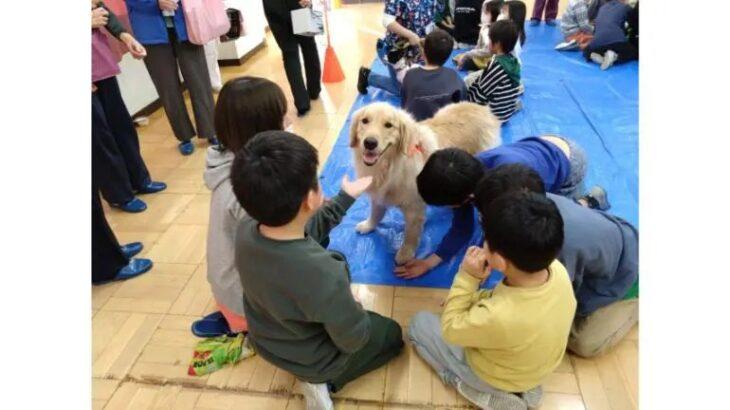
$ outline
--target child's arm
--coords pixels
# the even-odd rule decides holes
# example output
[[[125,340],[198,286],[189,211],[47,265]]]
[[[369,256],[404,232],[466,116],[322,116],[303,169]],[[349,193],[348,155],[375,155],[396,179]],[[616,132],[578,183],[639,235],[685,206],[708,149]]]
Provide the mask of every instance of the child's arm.
[[[342,183],[342,189],[336,196],[322,206],[310,219],[305,227],[305,232],[316,241],[322,244],[328,242],[329,232],[339,224],[346,213],[357,197],[363,193],[369,186],[372,181],[372,177],[361,178],[351,182],[346,176]]]
[[[469,240],[473,234],[474,226],[474,218],[473,207],[470,205],[465,205],[453,210],[452,224],[449,230],[443,238],[436,251],[424,259],[417,259],[410,262],[403,266],[397,267],[395,271],[397,276],[404,279],[412,279],[423,275],[440,264],[445,260],[450,260]]]
[[[330,337],[339,350],[346,353],[353,353],[359,350],[368,342],[370,334],[370,322],[368,314],[353,298],[346,272],[341,273],[334,283],[324,284],[328,289],[326,297],[322,302],[317,320],[321,322]],[[337,262],[344,267],[346,262]]]
[[[489,275],[489,268],[485,266],[485,258],[483,250],[477,247],[470,247],[452,285],[450,292],[446,300],[441,319],[442,333],[445,341],[456,345],[468,347],[491,347],[490,339],[483,336],[490,332],[490,328],[494,328],[498,325],[494,319],[496,315],[491,306],[482,299],[477,299],[476,295],[485,298],[489,295],[484,292],[479,292],[480,283]]]

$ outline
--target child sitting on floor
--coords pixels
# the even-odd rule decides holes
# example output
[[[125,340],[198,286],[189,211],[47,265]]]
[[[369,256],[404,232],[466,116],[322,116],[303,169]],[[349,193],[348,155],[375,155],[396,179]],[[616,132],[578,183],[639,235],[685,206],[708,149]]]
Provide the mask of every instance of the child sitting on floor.
[[[401,93],[401,103],[403,108],[414,116],[418,121],[430,118],[442,107],[451,103],[455,103],[466,99],[466,86],[456,71],[442,66],[448,59],[453,49],[454,40],[448,33],[440,29],[436,29],[426,36],[424,43],[425,66],[409,69],[404,78]]]
[[[523,409],[539,407],[542,397],[541,383],[562,362],[576,308],[576,301],[566,269],[556,258],[564,242],[563,221],[555,204],[544,196],[526,192],[512,192],[499,197],[485,210],[482,220],[485,241],[483,248],[474,246],[469,248],[455,277],[440,319],[432,312],[422,311],[411,318],[408,333],[417,353],[436,370],[443,382],[456,388],[459,393],[481,409]],[[502,272],[506,278],[491,291],[479,289],[494,269]]]
[[[560,28],[565,40],[564,42],[557,45],[555,50],[564,51],[580,49],[584,49],[588,43],[592,40],[594,27],[589,20],[588,13],[591,1],[595,2],[596,0],[570,0],[566,9],[563,13],[560,20]]]
[[[214,123],[221,146],[208,147],[204,178],[207,188],[212,191],[207,243],[207,278],[212,290],[219,311],[193,323],[191,332],[200,337],[211,337],[248,331],[243,304],[243,291],[238,271],[234,262],[235,247],[234,238],[236,224],[246,215],[231,190],[230,172],[235,153],[247,143],[258,132],[269,130],[282,130],[286,127],[287,99],[278,85],[266,79],[257,77],[242,77],[228,81],[222,89],[217,100]]]
[[[424,259],[415,259],[396,269],[398,275],[407,279],[417,277],[424,274],[444,261],[448,261],[468,243],[474,231],[474,209],[471,202],[474,189],[486,170],[506,164],[521,163],[537,171],[544,183],[546,191],[577,199],[587,206],[608,210],[609,205],[605,191],[600,187],[594,187],[588,194],[583,195],[587,161],[583,150],[572,141],[556,136],[527,137],[514,143],[502,145],[479,153],[475,157],[460,149],[449,148],[436,151],[429,158],[417,179],[418,192],[427,204],[437,206],[447,206],[453,208],[452,226],[443,238],[434,253]]]
[[[592,40],[583,51],[586,61],[592,61],[600,66],[601,70],[605,70],[611,67],[615,63],[622,63],[638,59],[638,50],[633,44],[628,41],[624,28],[627,21],[629,12],[632,8],[625,4],[623,0],[611,0],[601,6],[594,23],[595,27],[594,36]]]
[[[468,100],[489,107],[494,115],[504,122],[508,120],[519,108],[518,102],[521,93],[520,84],[520,64],[517,58],[511,54],[518,40],[518,32],[514,22],[507,20],[503,20],[493,23],[489,30],[490,50],[493,55],[489,64],[474,82],[468,88]]]
[[[403,346],[401,329],[397,322],[363,309],[351,293],[348,265],[342,255],[328,251],[322,244],[327,242],[330,230],[339,224],[346,211],[360,194],[366,190],[373,179],[365,178],[351,182],[345,179],[340,193],[330,202],[323,205],[323,194],[317,178],[318,151],[300,136],[281,131],[267,131],[257,135],[237,152],[231,170],[231,182],[236,198],[250,217],[242,220],[236,227],[235,259],[244,291],[243,301],[249,328],[249,338],[257,354],[273,365],[291,373],[298,378],[309,409],[334,409],[328,392],[337,392],[348,382],[383,365],[399,354]]]
[[[481,27],[476,45],[473,49],[459,55],[454,58],[457,68],[471,71],[485,68],[491,56],[491,52],[489,46],[489,28],[499,17],[503,4],[503,0],[491,0],[483,2],[481,16]]]
[[[487,171],[475,189],[475,207],[483,214],[498,197],[507,193],[527,191],[545,195],[555,203],[564,222],[565,241],[558,257],[570,275],[577,300],[577,309],[568,343],[568,349],[583,357],[593,357],[601,354],[619,343],[638,321],[638,299],[631,292],[638,279],[639,238],[637,229],[622,219],[599,210],[589,209],[571,199],[545,192],[544,185],[538,173],[523,164],[511,164],[497,167]]]

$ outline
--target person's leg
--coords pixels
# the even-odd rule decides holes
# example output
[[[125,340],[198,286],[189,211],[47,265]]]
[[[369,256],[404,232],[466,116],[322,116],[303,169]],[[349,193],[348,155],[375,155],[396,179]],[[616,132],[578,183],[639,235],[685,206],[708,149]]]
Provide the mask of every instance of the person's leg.
[[[606,48],[613,51],[617,54],[617,58],[616,63],[623,63],[639,59],[638,58],[638,49],[628,42],[609,44]]]
[[[542,19],[543,11],[546,5],[546,0],[535,0],[534,5],[533,11],[532,15],[531,20],[539,22]]]
[[[398,96],[400,95],[400,84],[397,80],[397,71],[386,61],[386,52],[384,44],[379,44],[377,50],[377,54],[381,61],[384,63],[388,70],[388,76],[370,72],[368,79],[368,86],[370,86],[381,89]]]
[[[188,141],[195,135],[195,130],[189,117],[183,96],[183,89],[180,83],[176,58],[171,44],[146,45],[147,55],[144,61],[153,83],[162,103],[175,137],[181,142]]]
[[[282,52],[283,62],[286,74],[294,99],[295,106],[300,113],[304,112],[310,108],[310,99],[303,79],[299,54],[299,44],[293,33],[291,26],[274,20],[269,20],[269,26],[276,42]]]
[[[189,90],[195,119],[197,134],[199,138],[211,139],[215,137],[214,118],[214,113],[215,105],[212,88],[203,46],[197,45],[187,41],[174,44],[181,72],[188,90]]]
[[[567,145],[570,152],[570,156],[569,160],[570,166],[570,172],[566,180],[560,190],[559,194],[568,198],[577,199],[581,197],[585,192],[585,186],[584,182],[587,172],[588,161],[584,150],[573,141],[566,138],[561,138]]]
[[[605,352],[620,342],[638,321],[638,298],[618,301],[597,310],[587,317],[575,319],[569,336],[568,349],[577,355],[588,358],[597,356]]]
[[[150,175],[140,152],[140,146],[137,132],[132,119],[122,98],[116,77],[96,82],[97,95],[102,105],[109,127],[125,163],[132,189],[139,191],[148,185],[151,181]]]
[[[248,326],[247,321],[245,317],[238,314],[224,305],[216,301],[216,304],[221,313],[224,317],[232,333],[248,332]]]
[[[129,262],[122,252],[119,244],[114,234],[105,217],[104,212],[99,196],[99,192],[92,182],[92,216],[91,220],[92,230],[92,283],[106,282],[114,279],[122,268],[126,266]]]
[[[553,21],[557,18],[558,10],[558,6],[559,0],[547,0],[546,2],[545,15],[545,20],[548,21]]]
[[[300,45],[303,58],[306,76],[306,85],[308,94],[311,99],[317,99],[321,90],[321,78],[322,74],[320,61],[316,43],[314,37],[300,36],[295,36]]]
[[[118,147],[107,121],[102,103],[96,93],[92,93],[92,176],[104,199],[111,204],[120,205],[127,203],[135,198],[132,186],[131,186],[125,160]]]
[[[384,317],[376,313],[368,311],[371,323],[370,330],[371,328],[370,337],[366,345],[351,356],[344,371],[338,376],[328,383],[332,392],[337,392],[348,383],[363,375],[380,367],[399,355],[404,345],[402,338],[402,331],[398,323],[389,318]]]

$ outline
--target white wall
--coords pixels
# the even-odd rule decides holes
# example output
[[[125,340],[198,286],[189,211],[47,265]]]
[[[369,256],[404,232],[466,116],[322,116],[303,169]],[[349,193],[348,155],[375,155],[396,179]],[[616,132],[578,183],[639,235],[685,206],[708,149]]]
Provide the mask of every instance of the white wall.
[[[219,47],[219,59],[238,59],[263,42],[265,37],[266,20],[263,11],[263,0],[224,0],[225,6],[240,9],[243,15],[247,35],[231,42],[221,43]],[[129,111],[133,115],[156,100],[158,96],[143,62],[132,58],[128,53],[120,63],[121,73],[118,77],[123,98]]]

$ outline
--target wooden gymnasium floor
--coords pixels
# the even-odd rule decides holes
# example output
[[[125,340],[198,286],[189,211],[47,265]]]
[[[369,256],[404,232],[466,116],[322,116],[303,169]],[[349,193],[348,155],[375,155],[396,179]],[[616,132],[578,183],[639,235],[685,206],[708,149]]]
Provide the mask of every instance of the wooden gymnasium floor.
[[[206,280],[205,249],[210,194],[202,180],[206,144],[198,141],[195,153],[188,157],[181,157],[162,109],[150,116],[150,124],[140,129],[143,154],[154,178],[168,183],[169,188],[161,194],[145,196],[149,209],[142,214],[128,214],[106,208],[107,216],[121,242],[144,241],[145,248],[141,256],[153,259],[155,266],[151,272],[133,280],[92,288],[93,360],[93,409],[299,409],[304,407],[292,376],[275,368],[256,357],[202,378],[187,376],[187,366],[197,339],[189,332],[191,322],[215,309]],[[335,46],[347,77],[346,82],[326,86],[309,115],[294,124],[295,132],[305,137],[319,150],[321,163],[325,162],[354,99],[357,68],[373,61],[375,40],[382,31],[380,23],[381,4],[343,6],[333,13],[333,32],[337,33]],[[543,409],[630,409],[638,407],[638,329],[634,329],[616,349],[595,360],[584,360],[569,355],[544,384],[546,395]],[[352,383],[335,396],[336,407],[340,409],[469,408],[454,390],[444,386],[409,345],[400,357],[387,366]],[[405,327],[414,312],[425,309],[437,312],[447,290],[354,285],[366,308],[394,318]],[[267,45],[242,66],[223,68],[224,79],[245,75],[263,76],[275,80],[289,94],[278,49],[269,34]]]

